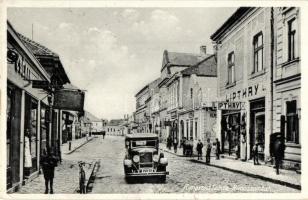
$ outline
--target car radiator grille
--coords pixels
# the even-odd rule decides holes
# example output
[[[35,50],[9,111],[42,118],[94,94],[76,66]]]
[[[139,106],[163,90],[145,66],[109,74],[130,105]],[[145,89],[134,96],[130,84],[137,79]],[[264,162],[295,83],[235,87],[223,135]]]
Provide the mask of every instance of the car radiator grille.
[[[140,155],[140,163],[152,163],[152,153],[143,153],[141,154]]]

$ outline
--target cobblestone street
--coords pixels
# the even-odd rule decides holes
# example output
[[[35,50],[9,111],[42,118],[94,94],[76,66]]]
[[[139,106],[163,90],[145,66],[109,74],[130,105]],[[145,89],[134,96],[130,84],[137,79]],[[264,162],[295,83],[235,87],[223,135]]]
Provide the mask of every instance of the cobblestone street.
[[[90,159],[101,159],[101,166],[94,183],[92,193],[162,193],[181,192],[185,193],[196,192],[206,193],[225,192],[260,192],[264,193],[269,192],[301,192],[298,190],[294,189],[253,178],[243,175],[204,165],[190,162],[188,158],[182,157],[178,157],[172,154],[165,153],[169,161],[167,169],[170,173],[165,184],[149,183],[142,183],[128,184],[125,182],[123,169],[124,147],[124,141],[122,137],[118,137],[108,136],[105,140],[97,139],[91,145],[87,145],[71,156],[81,157],[81,154],[86,156]]]

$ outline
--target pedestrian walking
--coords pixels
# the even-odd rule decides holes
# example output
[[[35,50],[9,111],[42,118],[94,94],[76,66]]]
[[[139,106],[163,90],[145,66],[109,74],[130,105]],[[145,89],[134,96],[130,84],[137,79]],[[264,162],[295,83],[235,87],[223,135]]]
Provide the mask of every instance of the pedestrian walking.
[[[57,167],[57,160],[53,153],[49,147],[46,147],[48,148],[43,150],[43,155],[41,158],[40,163],[42,167],[43,172],[45,181],[45,194],[48,194],[48,185],[50,185],[50,194],[54,194],[53,187],[54,172],[56,165]]]
[[[105,137],[106,132],[104,130],[102,134],[103,134],[103,140]]]
[[[167,139],[167,147],[170,151],[171,149],[172,144],[170,143],[172,143],[172,139],[170,135]]]
[[[86,163],[82,162],[79,162],[79,185],[80,189],[79,190],[80,194],[84,194],[86,193],[86,189],[85,182],[86,184],[85,178],[86,180],[85,174],[85,170],[84,172],[83,165]]]
[[[202,152],[203,144],[199,138],[197,145],[196,150],[197,148],[198,160],[201,159],[202,161]]]
[[[253,147],[252,152],[253,157],[254,165],[259,165],[258,156],[258,143],[256,142]]]
[[[212,146],[210,140],[210,138],[207,139],[206,154],[206,164],[210,164],[210,157]]]
[[[276,172],[277,176],[279,174],[279,170],[281,163],[282,160],[284,156],[285,145],[284,144],[283,138],[279,133],[276,138],[274,144],[274,150],[275,164]]]
[[[216,160],[219,160],[220,158],[220,143],[217,137],[216,139],[216,151],[215,152],[216,156]]]
[[[174,152],[174,153],[178,153],[177,152],[178,141],[176,137],[173,142]]]

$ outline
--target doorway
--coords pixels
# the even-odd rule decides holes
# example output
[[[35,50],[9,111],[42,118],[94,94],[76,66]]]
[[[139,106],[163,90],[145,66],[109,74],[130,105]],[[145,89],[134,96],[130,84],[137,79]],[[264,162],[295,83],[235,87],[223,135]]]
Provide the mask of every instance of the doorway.
[[[264,157],[265,131],[265,107],[264,109],[265,103],[264,98],[259,100],[251,102],[250,106],[251,106],[250,114],[251,120],[250,133],[250,155],[253,155],[252,149],[255,143],[256,144],[258,145],[258,156],[260,161],[264,161]],[[251,160],[252,156],[250,156]]]

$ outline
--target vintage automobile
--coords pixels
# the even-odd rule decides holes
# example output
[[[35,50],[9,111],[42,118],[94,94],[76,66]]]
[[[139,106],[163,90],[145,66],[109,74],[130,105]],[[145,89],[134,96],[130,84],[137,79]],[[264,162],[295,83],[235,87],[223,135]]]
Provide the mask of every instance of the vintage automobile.
[[[127,134],[125,138],[125,143],[126,153],[125,158],[123,163],[124,167],[125,178],[127,182],[130,182],[139,178],[137,177],[142,177],[146,178],[147,177],[154,178],[162,182],[166,182],[166,175],[170,174],[165,170],[168,164],[168,160],[164,156],[164,154],[159,152],[159,144],[158,135],[151,133],[135,133],[131,134]]]

